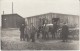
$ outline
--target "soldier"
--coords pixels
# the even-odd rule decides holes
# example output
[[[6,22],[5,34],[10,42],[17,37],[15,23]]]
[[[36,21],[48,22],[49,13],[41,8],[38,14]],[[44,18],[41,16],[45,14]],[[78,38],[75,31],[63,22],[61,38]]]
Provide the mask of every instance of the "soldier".
[[[24,38],[24,31],[25,25],[23,24],[21,24],[20,29],[20,41],[24,40],[22,41],[26,40]]]
[[[42,39],[44,39],[44,26],[42,26]]]
[[[50,38],[49,37],[48,33],[49,29],[46,25],[47,24],[44,24],[43,28],[42,32],[43,30],[42,37],[42,38],[46,40],[46,39]]]
[[[63,42],[67,41],[69,32],[69,29],[66,23],[64,23],[64,25],[62,27],[62,38]]]
[[[53,39],[53,35],[55,39],[55,35],[57,32],[58,27],[57,22],[54,22],[52,32],[52,37]]]
[[[30,37],[33,43],[34,41],[35,43],[35,36],[36,30],[34,26],[33,27],[33,23],[31,23],[31,27],[30,32],[31,36]]]
[[[37,38],[39,38],[41,30],[41,26],[39,26],[37,33]]]
[[[53,35],[55,39],[56,37],[55,36],[59,27],[58,22],[59,24],[59,18],[53,18],[52,20],[53,28],[51,32],[52,36],[53,39]]]
[[[28,42],[29,40],[29,30],[28,26],[25,26],[25,28],[24,32],[25,36],[24,35],[25,39],[27,39]]]
[[[49,28],[46,24],[45,26],[45,38],[48,39],[49,39],[49,34],[48,36]]]

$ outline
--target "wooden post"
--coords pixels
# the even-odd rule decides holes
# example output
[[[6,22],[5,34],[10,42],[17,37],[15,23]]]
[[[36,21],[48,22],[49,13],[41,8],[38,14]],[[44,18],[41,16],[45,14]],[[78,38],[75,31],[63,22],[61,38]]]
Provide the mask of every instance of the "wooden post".
[[[12,15],[13,13],[13,1],[12,3]]]

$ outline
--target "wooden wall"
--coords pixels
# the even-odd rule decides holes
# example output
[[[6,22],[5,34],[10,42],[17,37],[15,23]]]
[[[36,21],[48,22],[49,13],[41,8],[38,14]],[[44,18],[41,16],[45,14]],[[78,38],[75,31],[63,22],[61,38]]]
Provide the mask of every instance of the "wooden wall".
[[[69,27],[75,27],[75,25],[78,25],[79,27],[79,16],[73,15],[62,14],[52,13],[48,13],[50,14],[45,14],[34,16],[26,18],[28,20],[28,24],[30,27],[30,23],[33,23],[35,27],[37,27],[41,24],[40,23],[42,24],[43,20],[42,22],[43,17],[44,18],[48,19],[48,24],[52,23],[52,18],[59,18],[60,20],[59,24],[60,23],[67,23]],[[40,19],[41,19],[41,20],[40,20]]]

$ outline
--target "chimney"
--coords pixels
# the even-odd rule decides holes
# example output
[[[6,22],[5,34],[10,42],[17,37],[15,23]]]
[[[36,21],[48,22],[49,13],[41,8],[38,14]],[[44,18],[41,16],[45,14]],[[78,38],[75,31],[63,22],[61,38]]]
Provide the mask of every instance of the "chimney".
[[[3,14],[4,16],[4,12],[3,10]]]

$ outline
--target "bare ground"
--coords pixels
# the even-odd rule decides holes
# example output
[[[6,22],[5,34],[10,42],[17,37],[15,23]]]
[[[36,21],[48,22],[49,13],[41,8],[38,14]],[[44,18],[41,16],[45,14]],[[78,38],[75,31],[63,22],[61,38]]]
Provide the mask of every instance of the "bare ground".
[[[78,40],[69,40],[68,42],[61,42],[61,40],[47,40],[46,42],[45,40],[42,40],[41,39],[39,40],[39,39],[36,39],[36,42],[33,43],[31,41],[27,42],[27,41],[20,41],[19,35],[20,36],[20,33],[18,29],[13,30],[13,29],[5,29],[1,31],[1,48],[2,50],[78,50],[79,49],[79,41]],[[41,41],[40,41],[41,40]]]

